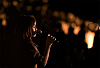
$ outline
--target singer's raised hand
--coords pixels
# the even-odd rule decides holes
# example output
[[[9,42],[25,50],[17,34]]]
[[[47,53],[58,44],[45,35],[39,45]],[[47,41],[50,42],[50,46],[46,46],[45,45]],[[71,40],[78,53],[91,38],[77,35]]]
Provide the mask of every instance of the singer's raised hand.
[[[46,46],[44,52],[44,58],[43,65],[46,66],[49,56],[51,45],[52,45],[55,40],[56,42],[56,38],[49,34],[48,34],[46,42]]]
[[[53,36],[49,34],[48,34],[46,42],[46,45],[52,45],[55,40],[56,42],[56,38]]]

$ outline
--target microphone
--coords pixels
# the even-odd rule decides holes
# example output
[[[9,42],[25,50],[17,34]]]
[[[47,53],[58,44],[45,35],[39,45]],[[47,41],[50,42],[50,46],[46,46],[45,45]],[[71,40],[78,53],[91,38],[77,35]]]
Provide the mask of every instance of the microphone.
[[[36,34],[40,34],[39,35],[43,33],[43,31],[38,29],[36,32]],[[59,43],[59,40],[56,39],[56,42]],[[51,35],[50,33],[49,36]]]
[[[42,34],[42,30],[36,30],[35,33],[39,35]]]

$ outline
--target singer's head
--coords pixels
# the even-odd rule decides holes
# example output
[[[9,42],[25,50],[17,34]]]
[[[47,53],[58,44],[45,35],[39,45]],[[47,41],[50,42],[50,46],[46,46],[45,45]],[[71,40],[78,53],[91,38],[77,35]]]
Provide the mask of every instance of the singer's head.
[[[37,29],[37,23],[35,17],[31,15],[24,15],[22,19],[23,23],[24,21],[23,28],[23,38],[25,39],[32,40],[32,38],[37,36],[37,34],[42,33],[42,31]]]

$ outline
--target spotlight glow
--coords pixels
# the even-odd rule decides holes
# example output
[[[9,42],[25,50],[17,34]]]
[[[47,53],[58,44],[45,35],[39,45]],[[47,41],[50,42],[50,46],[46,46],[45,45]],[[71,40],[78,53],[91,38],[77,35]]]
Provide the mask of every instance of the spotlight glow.
[[[65,34],[67,35],[68,34],[69,24],[67,24],[67,23],[63,21],[64,22],[61,22],[62,29]]]
[[[89,31],[85,33],[85,41],[87,44],[87,48],[89,49],[93,47],[93,45],[95,34],[94,32]]]

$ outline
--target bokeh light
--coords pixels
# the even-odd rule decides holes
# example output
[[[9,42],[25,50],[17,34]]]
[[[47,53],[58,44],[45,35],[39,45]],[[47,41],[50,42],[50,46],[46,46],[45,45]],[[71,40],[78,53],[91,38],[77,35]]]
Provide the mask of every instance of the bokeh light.
[[[89,21],[90,20],[86,20],[84,23],[86,27],[91,23],[94,23]]]
[[[32,6],[29,5],[25,8],[29,11],[31,11],[32,10]]]
[[[61,21],[61,27],[63,31],[65,34],[66,36],[68,34],[69,24],[64,21]]]
[[[5,13],[1,13],[3,14],[0,14],[0,19],[6,19],[7,18]]]
[[[3,0],[2,3],[5,8],[7,8],[9,4],[6,0]]]
[[[93,47],[94,40],[95,34],[94,32],[89,31],[85,33],[85,41],[87,44],[87,48],[89,49]]]
[[[54,11],[53,14],[55,17],[59,17],[59,12],[58,11]]]
[[[68,15],[68,21],[75,21],[75,15],[72,13],[68,13],[67,17]]]
[[[44,3],[48,3],[48,0],[42,0],[43,2]]]
[[[74,26],[74,31],[72,32],[76,35],[78,35],[78,34],[81,29],[81,27],[80,26],[76,26],[75,28]]]
[[[79,17],[75,17],[75,21],[76,25],[80,26],[82,23],[83,22]]]
[[[62,20],[66,20],[66,16],[65,12],[61,11],[59,14],[59,15]]]
[[[17,1],[13,1],[12,4],[17,7],[18,6],[18,2]]]
[[[43,5],[42,8],[43,11],[45,11],[49,8],[48,7],[47,5]]]
[[[88,26],[89,29],[93,31],[97,31],[99,26],[97,23],[90,23]]]
[[[2,22],[2,26],[7,26],[7,22],[6,19],[3,19]]]

